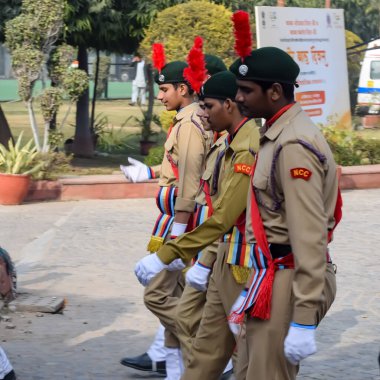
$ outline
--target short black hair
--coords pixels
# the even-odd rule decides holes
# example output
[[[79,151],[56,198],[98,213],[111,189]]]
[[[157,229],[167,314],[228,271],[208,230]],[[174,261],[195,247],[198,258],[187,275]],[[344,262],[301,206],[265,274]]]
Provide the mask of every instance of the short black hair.
[[[289,101],[293,101],[294,99],[294,84],[276,82],[272,81],[257,81],[255,80],[254,82],[261,87],[262,91],[265,92],[275,83],[279,83],[282,87],[285,98]]]
[[[194,91],[191,87],[187,82],[175,82],[177,83],[172,83],[175,89],[177,89],[180,84],[183,84],[187,86],[188,87],[188,91],[190,95],[194,94]]]

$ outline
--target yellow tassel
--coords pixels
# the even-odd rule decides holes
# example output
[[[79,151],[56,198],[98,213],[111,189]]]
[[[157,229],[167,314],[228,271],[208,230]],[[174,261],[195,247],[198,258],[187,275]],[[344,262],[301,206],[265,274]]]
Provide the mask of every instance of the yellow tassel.
[[[155,236],[151,236],[151,238],[148,244],[147,249],[149,252],[153,253],[158,251],[162,246],[164,242],[164,238]]]
[[[247,282],[250,276],[251,272],[251,268],[243,267],[235,265],[231,265],[231,268],[233,276],[235,280],[238,284],[243,284]]]

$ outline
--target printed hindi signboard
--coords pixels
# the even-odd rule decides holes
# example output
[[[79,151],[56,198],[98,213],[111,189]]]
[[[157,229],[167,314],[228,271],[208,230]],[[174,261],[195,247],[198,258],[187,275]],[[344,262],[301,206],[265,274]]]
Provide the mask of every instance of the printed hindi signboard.
[[[284,50],[300,65],[300,74],[297,80],[299,87],[295,92],[296,100],[309,115],[315,123],[325,125],[331,120],[342,128],[351,128],[351,120],[346,52],[344,20],[343,10],[339,9],[277,7],[255,6],[257,47],[275,46]]]

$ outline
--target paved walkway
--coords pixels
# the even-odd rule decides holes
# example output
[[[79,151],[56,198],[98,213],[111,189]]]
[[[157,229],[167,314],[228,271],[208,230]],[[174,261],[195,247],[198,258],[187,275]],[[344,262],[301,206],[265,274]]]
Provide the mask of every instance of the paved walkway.
[[[35,294],[67,297],[67,305],[63,314],[39,316],[35,313],[14,313],[10,315],[15,329],[5,329],[6,322],[0,322],[1,344],[8,354],[21,380],[143,379],[149,376],[120,366],[119,359],[125,355],[134,355],[144,352],[149,345],[157,327],[156,319],[145,310],[142,301],[143,289],[134,277],[133,271],[134,263],[146,253],[144,247],[152,225],[152,216],[156,214],[154,200],[150,199],[41,203],[10,207],[0,206],[0,244],[10,252],[18,266],[19,287]],[[344,221],[337,231],[332,248],[333,257],[338,266],[338,298],[318,330],[319,353],[304,363],[299,379],[312,379],[367,380],[378,379],[377,355],[380,347],[379,337],[380,327],[379,263],[380,257],[380,189],[344,192],[345,211]]]

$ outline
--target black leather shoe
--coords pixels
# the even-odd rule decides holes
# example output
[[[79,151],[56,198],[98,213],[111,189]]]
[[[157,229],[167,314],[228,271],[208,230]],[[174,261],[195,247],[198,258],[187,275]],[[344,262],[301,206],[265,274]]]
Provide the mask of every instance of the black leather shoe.
[[[233,373],[233,369],[232,369],[228,371],[224,373],[223,373],[219,380],[226,380],[230,379]]]
[[[4,378],[4,380],[16,380],[16,376],[14,370],[13,370],[7,374]]]
[[[166,362],[164,361],[155,362],[151,360],[151,359],[147,353],[134,357],[128,357],[121,359],[120,363],[125,366],[135,369],[143,371],[147,371],[156,372],[163,375],[166,375]]]

